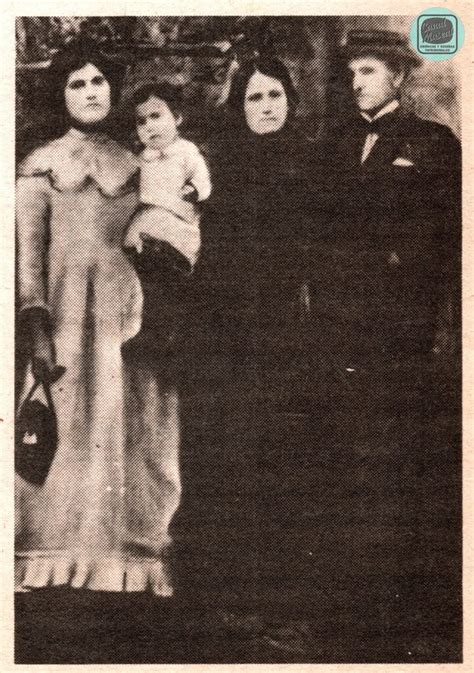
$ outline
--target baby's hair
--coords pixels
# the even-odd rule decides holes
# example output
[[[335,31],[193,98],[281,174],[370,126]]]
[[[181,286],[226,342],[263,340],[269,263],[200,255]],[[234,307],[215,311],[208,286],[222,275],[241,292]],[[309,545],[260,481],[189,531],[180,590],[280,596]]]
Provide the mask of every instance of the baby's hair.
[[[138,88],[133,94],[132,101],[135,108],[140,105],[146,102],[153,97],[160,99],[166,103],[174,116],[177,118],[182,114],[183,106],[183,101],[182,90],[178,87],[168,82],[162,82],[160,83],[149,83]]]

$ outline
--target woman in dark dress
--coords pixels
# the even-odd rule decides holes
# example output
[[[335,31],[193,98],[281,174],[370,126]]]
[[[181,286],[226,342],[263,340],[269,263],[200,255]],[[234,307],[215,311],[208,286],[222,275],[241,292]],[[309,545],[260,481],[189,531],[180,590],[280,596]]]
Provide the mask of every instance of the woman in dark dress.
[[[292,575],[286,553],[294,547],[290,534],[302,505],[297,482],[304,472],[289,414],[295,396],[300,392],[303,333],[307,310],[306,243],[309,234],[306,211],[307,169],[311,145],[303,134],[294,129],[292,122],[298,97],[286,67],[276,59],[257,59],[243,65],[233,79],[228,104],[232,119],[226,131],[212,143],[209,153],[213,190],[202,225],[202,251],[196,274],[201,331],[202,363],[207,364],[207,377],[200,376],[210,394],[198,396],[202,404],[201,427],[204,453],[201,493],[209,493],[209,501],[204,504],[203,520],[211,532],[204,544],[217,576],[216,586],[225,586],[239,602],[244,596],[247,601],[278,593],[286,575]]]

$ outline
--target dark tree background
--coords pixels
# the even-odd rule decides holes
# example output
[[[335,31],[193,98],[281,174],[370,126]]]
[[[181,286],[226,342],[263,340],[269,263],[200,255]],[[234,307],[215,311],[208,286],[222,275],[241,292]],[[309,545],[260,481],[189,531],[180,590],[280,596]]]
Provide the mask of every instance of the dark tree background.
[[[317,139],[322,136],[336,114],[344,114],[349,103],[336,50],[349,29],[363,27],[395,29],[407,34],[412,17],[254,17],[236,16],[204,17],[154,17],[17,17],[17,131],[19,155],[23,155],[51,133],[51,113],[44,95],[44,73],[53,52],[76,35],[86,34],[102,44],[104,50],[114,53],[129,64],[123,95],[124,103],[133,88],[146,81],[168,79],[182,86],[188,106],[186,133],[197,140],[203,140],[219,126],[232,75],[240,62],[256,51],[269,50],[277,54],[288,66],[296,84],[301,100],[298,110],[298,122],[308,135]],[[421,116],[446,123],[459,135],[458,81],[452,63],[426,63],[412,78],[405,91],[405,104],[415,109]]]
[[[86,34],[102,44],[104,50],[114,53],[128,63],[127,76],[123,93],[124,102],[132,89],[145,81],[167,79],[183,87],[188,109],[187,133],[204,140],[211,128],[215,129],[220,116],[219,111],[226,99],[232,75],[240,62],[258,50],[270,50],[278,54],[290,68],[301,95],[299,117],[310,135],[317,135],[320,124],[325,115],[331,53],[339,32],[336,20],[329,18],[192,17],[25,17],[17,19],[17,124],[20,155],[29,150],[36,138],[41,141],[41,126],[50,116],[50,112],[42,102],[42,76],[54,51],[76,35]]]

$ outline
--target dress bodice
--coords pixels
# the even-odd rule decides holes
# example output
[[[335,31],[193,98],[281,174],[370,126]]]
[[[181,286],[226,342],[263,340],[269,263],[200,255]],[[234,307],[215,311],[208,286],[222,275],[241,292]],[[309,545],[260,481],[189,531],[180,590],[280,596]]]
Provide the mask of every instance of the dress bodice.
[[[138,166],[135,156],[120,145],[103,134],[85,134],[72,128],[66,135],[49,143],[33,152],[19,167],[19,227],[23,218],[22,200],[34,201],[35,211],[39,217],[43,217],[45,207],[48,211],[50,245],[53,252],[56,247],[65,252],[72,247],[82,247],[82,259],[104,247],[110,249],[120,247],[124,228],[136,204],[134,181]]]
[[[102,282],[107,282],[118,304],[130,305],[130,296],[139,297],[139,282],[122,249],[123,236],[137,203],[134,178],[139,166],[133,154],[103,134],[84,134],[72,128],[66,135],[39,148],[29,155],[20,166],[17,184],[17,212],[19,291],[22,309],[37,306],[46,308],[55,316],[63,315],[78,303],[86,301],[88,287],[98,288]],[[99,309],[102,314],[110,312],[106,300]],[[139,313],[139,304],[133,300],[135,313]],[[66,301],[64,294],[67,287],[69,293]]]
[[[118,143],[102,133],[87,134],[72,128],[62,137],[51,141],[32,152],[21,164],[19,170],[19,177],[48,176],[53,187],[60,192],[77,192],[83,190],[89,183],[93,182],[105,197],[115,197],[130,190],[130,182],[139,167],[135,156]]]

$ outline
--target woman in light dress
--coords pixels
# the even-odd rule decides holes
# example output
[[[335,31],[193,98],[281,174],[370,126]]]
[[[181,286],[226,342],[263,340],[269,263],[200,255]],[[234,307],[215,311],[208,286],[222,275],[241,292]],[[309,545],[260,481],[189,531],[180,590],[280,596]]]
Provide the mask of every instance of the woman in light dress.
[[[162,597],[173,594],[167,558],[170,542],[169,525],[180,500],[178,398],[173,384],[165,384],[153,371],[153,364],[139,367],[123,361],[120,347],[141,329],[142,291],[135,271],[122,250],[123,233],[138,202],[132,182],[138,166],[133,155],[109,137],[106,130],[111,109],[118,97],[122,72],[91,45],[76,42],[54,56],[51,66],[52,101],[62,108],[69,128],[65,134],[32,152],[20,165],[17,188],[18,284],[20,316],[30,335],[31,356],[43,359],[50,369],[56,364],[66,367],[66,372],[51,388],[58,419],[59,445],[44,486],[35,486],[16,476],[16,590],[62,585],[105,591],[150,591]],[[28,370],[23,396],[31,385],[31,374]]]

